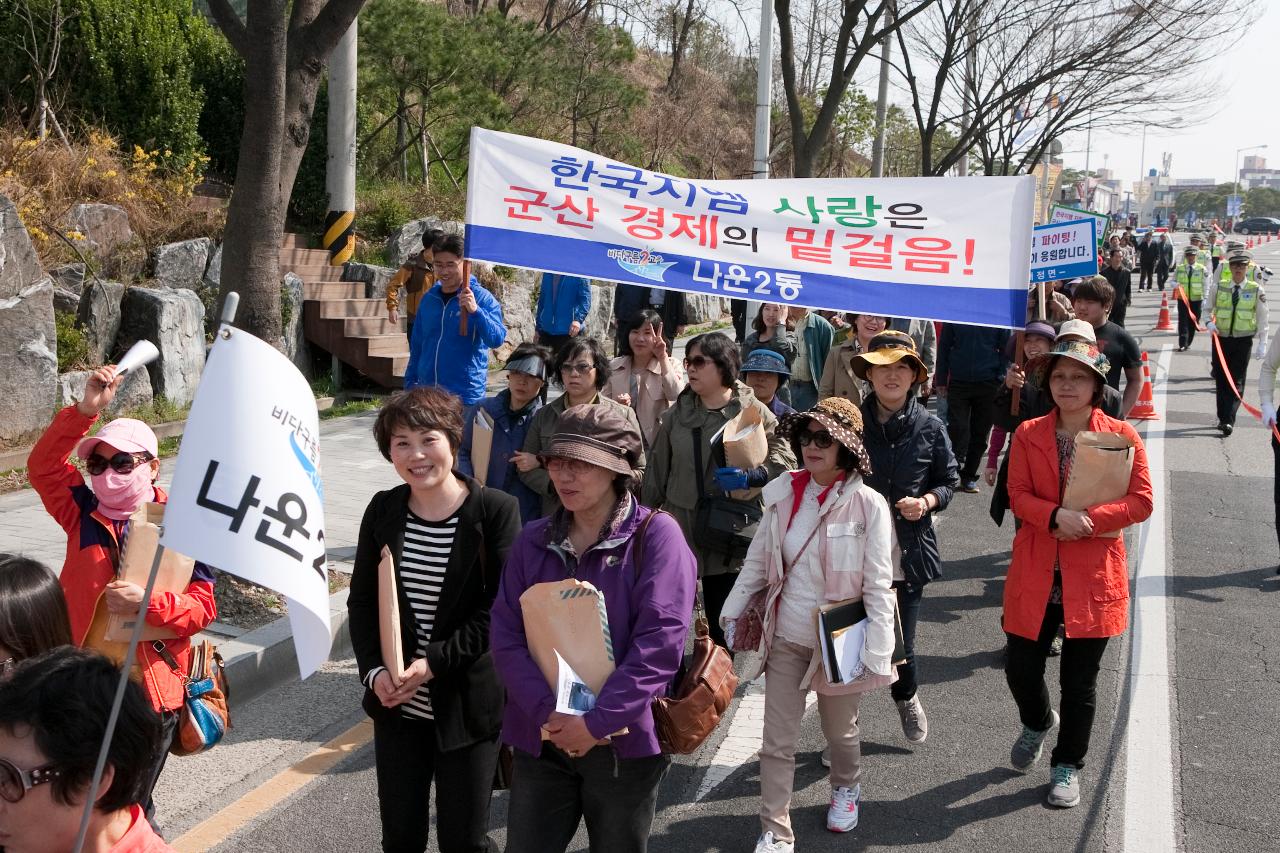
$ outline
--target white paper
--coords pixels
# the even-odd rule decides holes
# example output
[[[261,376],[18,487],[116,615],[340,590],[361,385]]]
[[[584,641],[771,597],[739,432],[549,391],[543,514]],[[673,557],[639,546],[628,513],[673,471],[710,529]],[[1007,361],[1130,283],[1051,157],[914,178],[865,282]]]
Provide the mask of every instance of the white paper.
[[[223,325],[211,351],[195,395],[174,472],[161,544],[213,567],[282,593],[286,598],[300,674],[306,678],[328,658],[332,644],[317,410],[308,382],[281,352],[246,332]]]
[[[734,441],[740,441],[744,439],[754,431],[760,428],[760,424],[756,423],[751,423],[731,435],[725,437],[725,442]]]
[[[557,651],[556,655],[558,667],[556,712],[577,716],[582,716],[594,708],[596,703],[596,696],[581,678]]]
[[[860,676],[864,668],[862,653],[865,646],[866,631],[868,620],[863,619],[844,629],[833,636],[833,642],[841,684],[848,684]]]
[[[152,342],[145,340],[139,340],[128,350],[117,366],[116,376],[121,376],[132,370],[146,365],[159,357],[159,352],[157,348]]]

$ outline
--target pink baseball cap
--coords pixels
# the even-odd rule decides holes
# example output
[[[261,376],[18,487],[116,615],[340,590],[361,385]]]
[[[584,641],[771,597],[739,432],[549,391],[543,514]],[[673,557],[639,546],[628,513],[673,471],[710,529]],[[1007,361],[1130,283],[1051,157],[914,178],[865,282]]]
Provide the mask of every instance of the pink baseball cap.
[[[119,418],[109,422],[96,434],[82,440],[77,447],[77,455],[83,460],[88,460],[99,443],[105,443],[121,451],[134,453],[146,452],[153,458],[158,458],[158,442],[154,433],[148,425],[140,420],[128,418]]]

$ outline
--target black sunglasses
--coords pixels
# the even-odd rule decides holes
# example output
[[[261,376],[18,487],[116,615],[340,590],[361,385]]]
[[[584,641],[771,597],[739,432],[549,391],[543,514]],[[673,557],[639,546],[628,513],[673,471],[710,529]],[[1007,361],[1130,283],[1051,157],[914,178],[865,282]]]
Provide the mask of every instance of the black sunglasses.
[[[700,370],[710,364],[714,363],[712,359],[702,355],[698,355],[691,357],[685,357],[684,362],[685,368],[693,367]]]
[[[813,443],[818,449],[828,449],[833,445],[834,439],[830,432],[825,430],[814,431],[806,430],[799,433],[797,440],[801,446],[806,446]]]
[[[96,453],[90,456],[86,463],[86,470],[93,476],[102,475],[109,467],[117,473],[130,474],[138,464],[142,464],[151,460],[150,454],[146,453],[131,454],[126,452],[120,452],[108,459]]]
[[[25,771],[6,759],[0,759],[0,797],[10,803],[15,804],[21,801],[29,790],[42,784],[48,783],[62,775],[62,771],[48,764]]]

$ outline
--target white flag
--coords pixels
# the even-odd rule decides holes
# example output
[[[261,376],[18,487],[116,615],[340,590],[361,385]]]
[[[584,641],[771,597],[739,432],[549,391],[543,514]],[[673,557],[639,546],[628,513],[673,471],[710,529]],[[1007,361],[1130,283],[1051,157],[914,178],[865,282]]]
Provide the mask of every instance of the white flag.
[[[245,331],[223,326],[211,350],[187,421],[166,510],[161,545],[249,581],[281,592],[286,598],[300,674],[306,678],[328,658],[331,645],[318,419],[314,398],[305,378],[283,354]]]

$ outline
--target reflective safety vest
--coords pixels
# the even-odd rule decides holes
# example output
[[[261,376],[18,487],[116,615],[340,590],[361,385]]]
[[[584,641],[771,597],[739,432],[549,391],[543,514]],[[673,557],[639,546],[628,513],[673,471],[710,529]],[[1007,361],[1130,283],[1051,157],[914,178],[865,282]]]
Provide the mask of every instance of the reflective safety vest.
[[[1216,292],[1215,311],[1215,320],[1219,333],[1231,337],[1241,337],[1255,334],[1257,330],[1256,310],[1260,290],[1257,282],[1247,280],[1240,285],[1239,297],[1233,311],[1232,294],[1235,286],[1234,282],[1219,286]]]
[[[1207,271],[1212,268],[1212,258],[1209,250],[1205,248],[1200,248],[1197,253],[1197,263],[1203,265]]]
[[[1212,250],[1212,257],[1219,260],[1223,257],[1224,251],[1224,246],[1221,244],[1214,244]]]
[[[1182,287],[1186,296],[1189,301],[1201,300],[1203,296],[1204,286],[1207,276],[1207,271],[1204,265],[1197,263],[1190,265],[1183,263],[1175,269],[1175,284]]]

